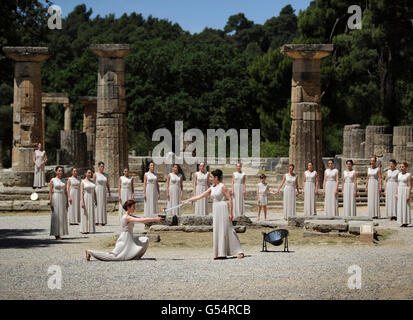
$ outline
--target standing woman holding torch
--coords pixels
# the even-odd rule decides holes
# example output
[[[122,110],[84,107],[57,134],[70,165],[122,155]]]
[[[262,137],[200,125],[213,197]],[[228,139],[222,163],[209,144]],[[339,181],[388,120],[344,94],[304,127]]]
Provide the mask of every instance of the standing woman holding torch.
[[[228,189],[222,182],[223,173],[219,168],[211,172],[214,185],[201,194],[190,198],[182,203],[182,204],[208,197],[210,195],[213,200],[213,254],[215,260],[237,255],[238,258],[243,258],[244,254],[238,237],[232,225],[233,214],[232,201]]]

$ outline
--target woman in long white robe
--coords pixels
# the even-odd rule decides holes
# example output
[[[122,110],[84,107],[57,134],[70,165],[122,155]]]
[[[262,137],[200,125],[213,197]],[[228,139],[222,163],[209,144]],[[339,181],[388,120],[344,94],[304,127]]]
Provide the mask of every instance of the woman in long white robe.
[[[168,202],[167,203],[168,208],[170,208],[180,204],[183,194],[183,176],[179,172],[179,168],[177,164],[174,164],[172,170],[168,175],[166,183],[166,193]],[[169,211],[167,215],[174,215],[181,216],[181,208],[179,207]]]
[[[246,176],[244,172],[242,172],[242,165],[241,163],[237,163],[237,171],[233,173],[232,182],[233,209],[233,213],[235,218],[242,216],[244,216],[244,199],[246,192]]]
[[[193,196],[199,195],[206,191],[210,186],[209,178],[210,174],[205,170],[205,163],[201,162],[199,165],[199,171],[194,174],[193,183]],[[208,215],[208,198],[203,198],[195,202],[194,214],[203,216]]]
[[[47,155],[45,150],[42,150],[42,144],[38,142],[38,149],[34,151],[33,157],[34,167],[34,177],[33,188],[41,188],[45,186],[46,186],[46,182],[45,165],[46,164],[48,160]]]
[[[125,210],[120,221],[121,223],[121,232],[114,248],[110,253],[93,250],[86,250],[86,259],[90,261],[91,255],[98,260],[105,261],[125,261],[139,259],[143,256],[147,249],[149,244],[149,240],[148,237],[139,237],[136,242],[133,237],[133,231],[134,223],[141,223],[158,222],[162,221],[162,217],[148,218],[140,218],[132,216],[135,211],[135,200],[127,200],[124,204],[123,208]]]
[[[160,199],[160,193],[158,179],[154,172],[155,166],[154,162],[149,162],[149,170],[145,173],[144,178],[144,184],[143,188],[144,194],[144,217],[153,217],[159,214],[158,200]]]
[[[124,168],[123,173],[123,177],[122,175],[119,179],[118,191],[119,203],[119,207],[118,209],[119,221],[122,217],[124,212],[123,205],[127,200],[134,200],[134,182],[133,177],[129,176],[129,170],[128,168]]]
[[[244,254],[238,237],[231,223],[233,219],[232,206],[232,199],[226,186],[222,182],[222,171],[218,169],[212,172],[213,185],[200,195],[192,197],[188,200],[181,202],[184,204],[201,199],[206,197],[211,196],[213,203],[213,256],[215,260],[237,255],[238,258],[243,258]]]
[[[278,188],[273,194],[277,195],[285,183],[283,194],[283,211],[284,219],[288,221],[288,217],[292,217],[296,215],[296,197],[300,194],[299,190],[299,186],[297,176],[294,172],[294,165],[290,163],[289,168],[289,172],[285,174],[281,183]]]
[[[51,209],[51,220],[50,235],[54,235],[57,240],[61,240],[61,236],[68,235],[67,209],[68,207],[66,189],[66,182],[63,178],[63,167],[57,165],[56,170],[56,177],[52,179],[49,184],[49,197]]]
[[[377,167],[377,161],[376,157],[372,157],[370,161],[372,166],[368,170],[367,175],[366,192],[368,196],[368,215],[374,219],[376,218],[380,218],[381,215],[380,210],[380,196],[382,189],[382,178],[381,169]]]
[[[76,225],[80,223],[80,213],[81,209],[80,202],[80,181],[77,176],[77,168],[72,168],[72,176],[68,179],[67,183],[67,187],[68,203],[69,203],[68,208],[69,223],[72,225]]]
[[[393,158],[389,163],[390,168],[387,170],[384,188],[386,205],[386,217],[392,220],[397,220],[397,202],[396,197],[397,183],[398,175],[400,171],[396,169],[397,163]]]
[[[323,193],[325,197],[324,204],[324,216],[339,216],[338,205],[338,195],[339,179],[339,175],[338,171],[334,166],[334,162],[331,158],[328,162],[329,168],[325,170],[324,177],[323,189]]]
[[[410,174],[411,173],[407,173],[407,163],[403,161],[400,165],[400,172],[398,176],[397,195],[397,222],[403,227],[407,227],[411,222],[411,215],[410,200],[412,188],[412,178]]]
[[[348,169],[343,172],[343,184],[342,188],[343,202],[343,216],[357,216],[356,209],[357,184],[357,174],[353,168],[353,160],[346,160],[347,168]]]
[[[95,213],[97,206],[96,186],[95,182],[91,180],[92,174],[92,170],[88,169],[86,173],[86,177],[82,180],[80,189],[81,201],[81,226],[80,224],[81,233],[86,234],[91,233],[95,233],[95,218],[96,214]]]
[[[95,211],[95,222],[98,226],[102,226],[107,224],[107,196],[111,197],[111,194],[108,175],[104,173],[104,164],[101,160],[98,164],[98,171],[93,175],[93,179],[96,185],[97,207]]]
[[[318,177],[318,173],[314,169],[314,164],[310,161],[307,165],[307,171],[304,172],[303,187],[302,187],[304,198],[304,216],[309,216],[316,215],[316,199],[318,192],[319,184]]]

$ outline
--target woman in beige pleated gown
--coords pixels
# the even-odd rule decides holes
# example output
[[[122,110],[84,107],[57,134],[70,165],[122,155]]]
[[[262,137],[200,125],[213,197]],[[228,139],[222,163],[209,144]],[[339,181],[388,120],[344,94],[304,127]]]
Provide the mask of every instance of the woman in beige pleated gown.
[[[353,169],[353,160],[346,160],[347,169],[343,173],[343,184],[342,188],[343,202],[343,206],[344,216],[357,216],[356,209],[357,185],[357,173]]]
[[[81,233],[86,234],[91,233],[95,233],[95,218],[96,214],[95,213],[97,205],[97,201],[96,188],[95,182],[91,180],[92,174],[92,170],[88,169],[86,173],[86,177],[81,182],[80,195],[81,193]]]
[[[325,171],[324,176],[323,189],[323,193],[325,197],[324,204],[324,216],[339,216],[338,205],[338,195],[339,179],[339,175],[338,171],[335,167],[334,160],[330,159],[328,162],[328,167]]]
[[[183,194],[183,176],[179,172],[179,168],[177,164],[174,164],[172,168],[172,172],[168,174],[166,185],[166,193],[168,202],[167,203],[168,208],[175,206],[181,203],[181,201]],[[174,215],[181,216],[181,207],[170,210],[167,215]]]
[[[97,206],[95,214],[95,223],[100,226],[107,224],[107,196],[111,197],[108,175],[104,173],[104,164],[101,160],[98,164],[98,171],[93,175],[93,179],[96,185]]]
[[[194,174],[193,192],[193,196],[199,195],[206,191],[210,186],[210,174],[206,171],[204,162],[199,163],[199,171]],[[199,215],[203,216],[208,215],[208,198],[202,198],[202,199],[195,201],[195,209],[194,211],[195,215]]]
[[[309,216],[316,215],[316,195],[317,197],[319,187],[318,174],[314,169],[314,164],[310,161],[307,165],[307,171],[304,172],[303,187],[302,187],[304,198],[304,216]]]
[[[119,179],[118,191],[119,203],[119,207],[118,209],[119,221],[122,217],[124,212],[123,205],[127,200],[133,200],[134,196],[134,182],[133,178],[129,176],[129,170],[128,168],[124,168],[123,173],[123,177],[122,175]]]
[[[232,209],[232,201],[228,189],[222,182],[222,178],[223,174],[221,170],[217,169],[211,173],[214,185],[209,188],[202,194],[191,198],[183,202],[183,204],[210,196],[213,201],[213,256],[215,260],[237,255],[238,258],[243,258],[244,254],[238,237],[231,223],[233,218]]]
[[[34,151],[33,157],[34,167],[34,177],[33,188],[41,188],[45,186],[46,186],[45,164],[46,164],[48,160],[46,152],[42,150],[42,144],[38,142],[38,149]]]
[[[239,216],[244,216],[244,199],[246,192],[246,177],[244,172],[242,172],[242,163],[237,163],[236,167],[237,171],[233,173],[232,180],[232,188],[233,206],[233,210],[234,218],[241,217]]]
[[[68,209],[69,223],[72,225],[78,225],[80,222],[80,213],[81,209],[80,202],[80,181],[77,176],[77,168],[72,168],[72,176],[68,179],[67,184],[67,188],[68,200],[69,204]]]
[[[387,172],[384,187],[385,198],[386,204],[386,217],[392,220],[397,220],[397,204],[396,195],[397,183],[398,175],[400,171],[396,168],[397,164],[396,160],[392,159],[389,163],[390,168]]]
[[[288,221],[288,217],[292,217],[296,215],[296,197],[300,194],[299,190],[299,186],[297,177],[294,171],[295,166],[292,164],[289,165],[289,173],[285,174],[281,183],[276,192],[273,193],[276,195],[278,194],[285,183],[283,198],[283,211],[284,219]]]
[[[367,177],[366,190],[365,190],[368,196],[368,215],[374,219],[379,218],[380,216],[380,196],[382,188],[382,176],[381,169],[377,167],[377,161],[376,157],[372,157],[370,161],[372,166],[368,170]]]
[[[397,222],[403,227],[407,227],[411,222],[411,215],[410,200],[412,188],[412,179],[411,175],[407,171],[408,164],[405,162],[400,163],[400,171],[401,171],[398,175],[397,194],[396,192],[397,198]]]
[[[159,215],[158,201],[160,197],[158,178],[154,172],[155,166],[154,162],[149,162],[149,170],[145,173],[144,178],[144,217],[153,217]]]
[[[149,239],[146,237],[140,237],[135,241],[133,237],[133,231],[134,223],[141,223],[158,222],[162,221],[162,217],[148,218],[139,218],[131,216],[135,210],[135,200],[127,200],[124,204],[124,212],[121,219],[121,232],[114,248],[110,253],[92,250],[86,250],[86,259],[89,261],[92,256],[98,260],[105,261],[125,261],[139,259],[144,255],[149,245]]]
[[[49,197],[51,209],[51,222],[50,235],[54,235],[57,240],[61,240],[61,236],[68,235],[67,208],[68,207],[66,189],[66,182],[63,178],[63,167],[57,165],[56,170],[56,177],[51,179],[49,185]]]

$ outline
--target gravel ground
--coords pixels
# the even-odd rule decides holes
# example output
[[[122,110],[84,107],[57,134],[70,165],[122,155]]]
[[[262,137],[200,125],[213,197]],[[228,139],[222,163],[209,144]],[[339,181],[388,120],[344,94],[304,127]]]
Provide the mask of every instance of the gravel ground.
[[[70,235],[61,241],[56,241],[49,236],[49,216],[0,216],[0,299],[413,299],[413,227],[400,229],[395,222],[379,220],[379,228],[390,228],[399,230],[379,245],[305,245],[290,247],[291,253],[271,252],[262,254],[259,247],[244,246],[246,259],[212,260],[212,249],[174,248],[149,248],[142,260],[119,262],[85,261],[84,248],[100,249],[104,238],[119,232],[115,216],[109,216],[109,225],[97,229],[98,233],[86,236],[79,234],[79,226],[69,226]],[[48,268],[52,265],[59,265],[62,271],[62,289],[48,289]],[[350,275],[347,268],[352,265],[361,266],[362,289],[349,289],[347,283]],[[269,218],[280,222],[281,213],[270,213]],[[135,225],[135,232],[143,231],[143,225]],[[249,214],[254,219],[257,214]]]

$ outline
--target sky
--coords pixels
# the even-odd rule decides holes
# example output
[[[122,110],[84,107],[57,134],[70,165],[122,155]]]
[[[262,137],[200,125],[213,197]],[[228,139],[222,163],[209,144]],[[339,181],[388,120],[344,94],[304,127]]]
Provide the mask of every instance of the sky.
[[[54,4],[59,5],[62,10],[62,16],[65,17],[73,10],[75,6],[84,3],[87,7],[93,10],[92,18],[97,15],[104,16],[111,13],[115,13],[115,17],[119,17],[124,13],[129,14],[133,12],[141,13],[145,18],[150,15],[156,18],[168,19],[170,21],[178,23],[183,29],[192,33],[197,33],[202,31],[206,27],[217,29],[223,29],[229,17],[230,16],[242,12],[248,19],[262,25],[266,20],[274,16],[278,16],[281,9],[290,3],[298,15],[300,9],[303,10],[307,8],[311,0],[205,0],[91,0],[87,1],[83,0],[52,0]]]

